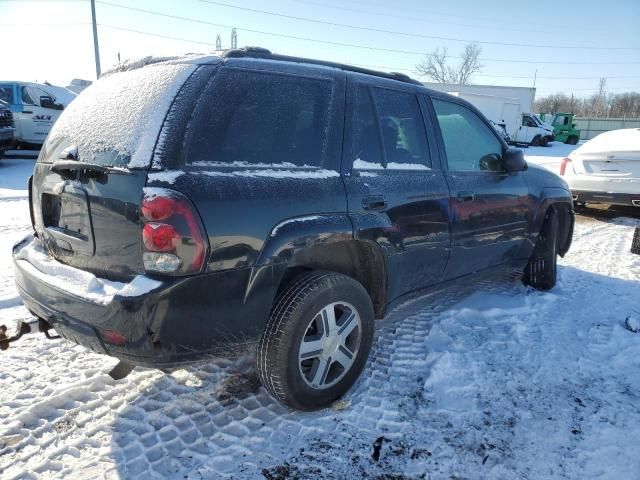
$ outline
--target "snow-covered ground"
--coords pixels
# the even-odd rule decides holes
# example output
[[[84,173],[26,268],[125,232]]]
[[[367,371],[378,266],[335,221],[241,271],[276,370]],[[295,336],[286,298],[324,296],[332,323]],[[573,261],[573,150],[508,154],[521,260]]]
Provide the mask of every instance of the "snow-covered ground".
[[[474,285],[403,305],[380,323],[367,371],[345,399],[330,409],[314,413],[291,412],[274,402],[258,384],[249,359],[213,362],[168,374],[139,368],[123,381],[115,382],[106,374],[116,361],[62,341],[47,341],[35,335],[0,353],[0,478],[99,478],[496,478],[593,478],[640,479],[640,336],[624,326],[637,325],[640,318],[640,256],[629,253],[637,218],[619,217],[606,220],[580,215],[570,253],[560,262],[558,286],[548,293],[535,292],[512,280]],[[33,161],[0,161],[0,322],[10,326],[27,314],[13,287],[10,246],[30,230],[25,186]],[[564,146],[526,150],[527,155],[565,156]]]

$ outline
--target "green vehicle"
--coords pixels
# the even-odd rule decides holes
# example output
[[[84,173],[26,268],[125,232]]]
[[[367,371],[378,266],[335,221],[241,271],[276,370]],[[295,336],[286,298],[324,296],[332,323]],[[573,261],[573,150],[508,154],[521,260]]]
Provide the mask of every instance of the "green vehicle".
[[[570,113],[555,113],[551,124],[553,128],[554,141],[558,141],[575,146],[580,138],[580,130],[575,128],[576,124],[573,121],[574,114]],[[545,114],[541,114],[540,116],[543,121],[545,120]]]

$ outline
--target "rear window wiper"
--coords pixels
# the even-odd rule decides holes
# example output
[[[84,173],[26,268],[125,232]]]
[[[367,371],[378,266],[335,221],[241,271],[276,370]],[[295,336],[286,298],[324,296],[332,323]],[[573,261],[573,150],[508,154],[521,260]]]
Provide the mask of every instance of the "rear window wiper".
[[[92,173],[101,175],[112,174],[118,174],[127,175],[132,173],[128,169],[124,168],[106,166],[92,163],[82,162],[74,160],[57,160],[52,165],[51,170],[63,176],[67,176],[73,172],[84,171],[88,173]]]

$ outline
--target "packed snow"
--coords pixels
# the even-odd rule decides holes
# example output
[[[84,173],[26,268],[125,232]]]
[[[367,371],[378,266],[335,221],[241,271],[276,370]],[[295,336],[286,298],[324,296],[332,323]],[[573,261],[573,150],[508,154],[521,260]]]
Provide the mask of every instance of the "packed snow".
[[[114,381],[106,374],[117,362],[62,340],[50,341],[32,334],[0,354],[0,477],[4,479],[105,478],[209,479],[214,478],[490,478],[495,479],[582,478],[640,479],[640,335],[629,330],[640,317],[640,256],[630,253],[631,240],[640,219],[612,214],[602,217],[590,212],[578,216],[572,249],[559,263],[558,285],[547,294],[524,287],[517,279],[470,283],[467,287],[442,292],[398,307],[379,323],[367,369],[351,391],[331,408],[313,413],[291,412],[274,401],[259,385],[250,358],[211,361],[170,373],[138,368],[123,381]],[[0,163],[0,270],[0,322],[14,329],[17,320],[28,317],[13,284],[10,247],[31,231],[25,185],[33,161],[4,161]],[[528,149],[528,161],[534,161],[536,150]],[[555,147],[539,150],[550,156]]]
[[[28,274],[34,278],[38,278],[41,282],[55,289],[68,293],[86,301],[103,305],[109,304],[116,295],[132,297],[144,294],[160,286],[161,282],[150,279],[142,275],[138,275],[130,283],[117,282],[99,278],[91,273],[63,264],[48,255],[40,240],[30,235],[20,243],[15,256],[16,261],[24,270]]]
[[[190,175],[202,175],[216,177],[239,177],[284,178],[307,179],[322,179],[339,176],[338,172],[334,170],[316,168],[312,169],[266,168],[262,167],[250,168],[252,169],[234,170],[223,169],[215,170],[190,170]],[[186,173],[181,170],[164,170],[166,171],[151,172],[148,176],[148,180],[173,184]]]
[[[391,162],[387,163],[386,169],[379,163],[369,162],[359,158],[353,162],[353,168],[362,170],[366,169],[381,170],[387,169],[388,170],[432,170],[425,165],[421,164],[413,163],[405,163]]]

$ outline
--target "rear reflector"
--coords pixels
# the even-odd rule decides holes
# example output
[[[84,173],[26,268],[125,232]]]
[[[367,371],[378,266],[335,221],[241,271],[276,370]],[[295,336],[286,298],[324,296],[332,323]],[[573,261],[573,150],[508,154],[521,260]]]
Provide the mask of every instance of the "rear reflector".
[[[188,274],[200,272],[203,268],[208,247],[208,242],[200,219],[195,209],[187,197],[180,193],[169,189],[148,187],[144,191],[141,207],[142,241],[144,249],[143,254],[143,260],[145,271],[169,274]]]
[[[111,330],[104,330],[101,335],[103,340],[107,343],[114,345],[122,345],[126,344],[126,339],[123,334],[117,331]]]
[[[568,164],[572,162],[571,158],[565,157],[562,161],[560,168],[560,175],[563,176],[565,175],[567,167]]]

